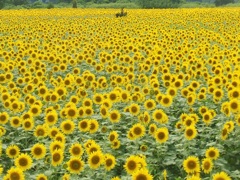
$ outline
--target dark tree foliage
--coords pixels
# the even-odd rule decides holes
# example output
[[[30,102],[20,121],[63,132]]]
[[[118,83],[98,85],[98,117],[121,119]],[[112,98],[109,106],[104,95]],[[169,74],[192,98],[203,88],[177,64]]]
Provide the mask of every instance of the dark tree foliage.
[[[215,4],[216,6],[220,6],[225,5],[230,3],[234,3],[234,0],[215,0]]]

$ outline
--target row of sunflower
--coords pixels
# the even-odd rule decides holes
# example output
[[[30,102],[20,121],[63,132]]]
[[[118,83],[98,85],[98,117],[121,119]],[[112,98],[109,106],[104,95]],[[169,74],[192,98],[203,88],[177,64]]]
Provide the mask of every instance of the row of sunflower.
[[[114,19],[115,10],[110,9],[100,10],[92,9],[84,10],[72,9],[0,11],[0,110],[0,165],[0,177],[5,180],[13,180],[34,179],[39,180],[74,179],[106,179],[117,180],[121,179],[146,180],[158,179],[217,180],[239,179],[240,175],[240,162],[236,159],[240,145],[238,138],[240,134],[240,47],[239,25],[240,8],[220,9],[216,8],[214,12],[210,9],[146,10],[129,10],[128,17]]]

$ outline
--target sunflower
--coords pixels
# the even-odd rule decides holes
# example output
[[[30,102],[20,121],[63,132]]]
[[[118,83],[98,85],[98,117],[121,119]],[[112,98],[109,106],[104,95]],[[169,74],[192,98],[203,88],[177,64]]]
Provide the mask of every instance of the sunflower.
[[[103,161],[105,169],[108,171],[109,171],[115,167],[116,163],[115,157],[113,155],[109,154],[105,154],[104,157],[104,163]]]
[[[234,129],[234,122],[232,121],[227,121],[224,125],[227,129],[228,133],[232,132]]]
[[[118,135],[119,136],[117,132],[118,131],[111,131],[108,137],[109,141],[112,142],[117,139],[118,139]]]
[[[213,118],[213,117],[210,111],[205,112],[202,116],[204,117],[202,117],[205,124],[208,125],[210,124]]]
[[[121,96],[121,101],[124,102],[128,102],[130,98],[130,93],[128,91],[124,90],[121,92],[120,98]]]
[[[161,101],[160,102],[164,107],[168,107],[171,106],[172,102],[173,101],[172,96],[167,94],[168,95],[162,95]]]
[[[193,173],[200,172],[200,168],[199,161],[198,157],[193,156],[189,156],[188,158],[184,160],[183,164],[184,170],[188,173]]]
[[[65,173],[62,177],[62,179],[60,180],[70,180],[71,178],[70,174]]]
[[[94,152],[98,152],[97,151],[101,152],[101,148],[100,145],[94,142],[89,142],[92,144],[89,144],[86,148],[86,151],[88,155],[89,155]],[[86,144],[84,145],[86,146]]]
[[[208,158],[206,158],[202,160],[202,166],[201,164],[202,169],[206,175],[207,174],[208,174],[212,171],[213,165],[212,159]]]
[[[235,113],[239,112],[240,108],[240,105],[239,100],[235,99],[231,99],[233,100],[230,100],[229,104],[231,112]]]
[[[124,167],[128,174],[134,174],[132,173],[137,172],[140,168],[141,167],[139,163],[138,164],[139,160],[140,157],[132,155],[131,156],[127,158],[125,163],[124,166]]]
[[[224,94],[224,93],[222,89],[217,89],[219,88],[215,89],[214,88],[213,95],[214,97],[213,98],[219,101],[220,100],[223,98]]]
[[[129,110],[132,115],[136,115],[137,116],[139,114],[140,110],[140,106],[138,104],[132,103],[129,108]]]
[[[40,125],[36,126],[36,127],[34,131],[34,136],[37,137],[46,137],[48,134],[48,130],[45,125]]]
[[[154,100],[153,99],[149,99],[145,101],[144,104],[145,109],[149,110],[153,110],[156,106],[156,104]]]
[[[134,124],[132,128],[130,129],[131,133],[132,131],[133,139],[136,139],[144,136],[145,134],[145,128],[142,124],[138,123],[136,124]]]
[[[38,105],[32,105],[29,111],[31,112],[33,116],[37,116],[41,114],[42,111],[40,106]]]
[[[56,149],[58,150],[55,150],[52,152],[51,163],[53,166],[57,166],[61,164],[64,158],[63,151],[60,149]]]
[[[85,163],[83,162],[85,161],[83,161],[77,157],[72,157],[67,163],[68,168],[67,168],[70,173],[77,174],[78,174],[82,171],[83,171]]]
[[[39,143],[35,144],[31,149],[31,152],[32,156],[36,159],[40,159],[44,158],[44,157],[46,154],[46,146],[45,148],[44,144]]]
[[[103,118],[107,118],[109,116],[108,109],[108,108],[103,105],[102,105],[100,109],[100,113],[102,117]]]
[[[72,134],[75,128],[75,123],[71,120],[66,120],[62,122],[60,126],[63,133],[66,134]]]
[[[209,158],[213,160],[216,160],[219,156],[219,150],[218,149],[214,147],[211,147],[207,149],[205,153],[205,155],[208,159]]]
[[[56,111],[52,111],[48,113],[47,113],[44,119],[45,120],[45,124],[46,123],[50,126],[55,125],[57,123],[58,119],[58,115]]]
[[[91,169],[97,169],[104,161],[104,157],[100,151],[96,151],[96,152],[91,153],[88,158],[88,163]]]
[[[219,173],[217,173],[213,175],[213,180],[231,180],[231,176],[230,178],[229,175],[226,173],[222,171]]]
[[[84,107],[84,114],[87,116],[92,116],[94,113],[94,111],[92,107]]]
[[[66,145],[62,142],[56,140],[51,142],[49,148],[50,146],[50,152],[53,153],[54,151],[59,149],[64,150],[65,146]]]
[[[150,123],[151,119],[151,118],[148,112],[146,110],[144,113],[139,116],[139,120],[144,124],[146,125]]]
[[[229,133],[228,128],[227,126],[224,126],[221,132],[221,138],[222,140],[226,140],[228,136]]]
[[[156,141],[160,143],[164,143],[168,140],[169,136],[169,133],[167,128],[164,127],[162,128],[157,129],[155,133],[155,137]]]
[[[23,180],[25,179],[24,174],[22,170],[23,169],[21,169],[17,167],[16,168],[14,167],[10,167],[12,168],[7,171],[7,176],[6,180],[8,179],[9,180]]]
[[[186,127],[184,135],[187,140],[191,140],[195,138],[197,135],[197,131],[195,127],[196,126],[188,126],[190,127]]]
[[[16,145],[11,145],[7,147],[6,152],[7,156],[10,158],[15,158],[19,156],[20,152],[20,150],[18,146]]]
[[[69,153],[70,151],[71,156],[77,157],[81,157],[84,151],[83,150],[82,145],[78,143],[74,143],[74,145],[73,143],[69,149]]]
[[[9,116],[7,112],[3,112],[1,113],[0,114],[0,124],[6,124],[8,122]]]
[[[54,138],[55,141],[58,141],[64,144],[66,140],[66,138],[64,134],[60,132],[56,134]]]
[[[147,169],[142,169],[138,171],[137,171],[132,174],[132,180],[144,180],[142,179],[147,180],[153,180],[153,178],[151,174],[150,175]]]
[[[119,149],[120,145],[121,147],[121,142],[117,139],[115,140],[111,143],[111,148],[114,149]]]
[[[239,114],[235,116],[235,121],[238,126],[240,126],[240,114]]]
[[[92,134],[96,132],[97,132],[98,128],[99,128],[99,124],[97,120],[95,119],[90,119],[89,121],[90,127],[89,128],[89,132]]]
[[[112,178],[110,179],[112,180],[122,180],[117,176]]]
[[[36,180],[48,180],[47,176],[43,174],[38,174],[36,178]]]
[[[16,117],[12,117],[10,121],[11,126],[15,128],[16,128],[20,127],[22,123],[22,119],[20,117],[14,116]]]
[[[109,118],[112,123],[116,123],[120,121],[121,115],[118,110],[111,110],[113,111],[109,112]]]
[[[102,104],[103,100],[103,95],[99,93],[95,93],[93,96],[93,101],[94,103],[99,105]]]
[[[120,98],[120,93],[117,91],[111,91],[108,95],[108,99],[113,103],[118,102],[118,101]]]
[[[78,117],[81,118],[85,116],[85,112],[83,107],[79,107],[81,108],[78,108]]]
[[[32,130],[34,126],[34,122],[32,118],[31,119],[27,119],[23,120],[22,125],[23,129],[27,131],[28,131]]]
[[[149,125],[149,134],[152,134],[150,135],[155,136],[155,131],[156,133],[157,128],[156,124],[153,123]]]
[[[31,157],[27,154],[23,153],[21,153],[15,160],[14,162],[15,166],[19,168],[23,171],[30,169],[32,165],[32,161]]]
[[[89,131],[90,125],[89,120],[88,119],[84,119],[80,121],[79,120],[78,127],[81,132],[85,132]]]
[[[162,124],[163,123],[164,124],[168,122],[168,117],[162,109],[157,109],[153,112],[152,116],[154,120]]]

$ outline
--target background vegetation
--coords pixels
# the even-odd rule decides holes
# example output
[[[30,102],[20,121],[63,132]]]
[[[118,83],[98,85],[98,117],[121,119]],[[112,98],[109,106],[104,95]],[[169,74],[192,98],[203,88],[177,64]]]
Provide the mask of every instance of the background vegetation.
[[[232,7],[236,6],[236,7],[240,6],[240,0],[147,0],[149,1],[143,0],[76,0],[77,4],[77,7],[84,8],[119,8],[123,7],[128,8],[165,8],[197,8],[206,7],[225,6]],[[48,8],[60,8],[64,7],[68,8],[72,7],[72,0],[0,0],[0,9],[17,9]]]

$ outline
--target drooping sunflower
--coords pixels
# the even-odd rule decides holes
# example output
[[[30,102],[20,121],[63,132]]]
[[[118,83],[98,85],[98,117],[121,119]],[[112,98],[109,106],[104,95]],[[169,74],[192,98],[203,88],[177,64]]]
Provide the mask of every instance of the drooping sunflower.
[[[11,169],[7,171],[7,175],[6,180],[9,180],[7,179],[12,180],[24,180],[25,179],[23,171],[19,168],[18,167],[14,168],[16,167],[11,167]]]
[[[114,140],[111,144],[111,148],[114,149],[119,149],[121,145],[121,141],[120,143],[119,139]]]
[[[195,173],[200,172],[200,168],[199,161],[198,157],[194,156],[189,156],[188,158],[183,161],[183,165],[184,169],[187,173]]]
[[[217,173],[213,175],[213,180],[231,180],[231,177],[226,173],[222,171],[219,173]]]
[[[169,137],[169,133],[167,128],[165,127],[161,128],[160,128],[156,130],[155,134],[155,138],[157,142],[162,143],[166,142],[167,141]]]
[[[60,149],[56,149],[58,150],[54,150],[52,153],[51,159],[51,163],[53,166],[57,166],[61,164],[64,158],[64,155],[62,150]]]
[[[193,126],[186,127],[185,130],[184,135],[187,140],[191,140],[195,138],[197,135],[197,128],[196,130],[195,126],[191,125]]]
[[[132,176],[132,180],[153,180],[153,178],[151,174],[150,175],[147,169],[141,169],[141,170],[134,172]]]
[[[31,149],[31,153],[33,157],[33,158],[37,159],[41,159],[45,157],[46,153],[46,146],[45,148],[44,144],[38,143],[34,145]]]
[[[73,143],[69,149],[69,153],[70,151],[71,156],[77,157],[81,157],[84,151],[81,144],[77,143],[74,143],[74,145]]]
[[[82,171],[83,171],[85,163],[83,162],[85,161],[83,161],[77,157],[72,157],[67,163],[68,168],[67,168],[70,173],[77,174],[78,174]]]
[[[66,120],[62,122],[60,126],[63,133],[65,134],[69,134],[73,133],[73,132],[75,128],[75,123],[71,120]]]
[[[11,145],[7,147],[6,152],[6,153],[9,158],[15,158],[19,156],[20,152],[20,148],[16,145]]]
[[[115,167],[116,163],[115,157],[113,155],[109,154],[105,154],[104,157],[104,166],[107,171],[109,171]]]
[[[99,151],[98,151],[91,153],[88,158],[88,163],[91,169],[95,169],[99,168],[102,163],[104,162],[104,158],[103,154]]]
[[[21,153],[15,160],[14,162],[15,166],[19,168],[23,171],[30,169],[32,165],[32,159],[29,155],[25,153]]]
[[[212,170],[213,168],[213,164],[212,159],[208,158],[204,158],[202,161],[201,167],[203,171],[205,174],[209,174]]]
[[[214,147],[211,147],[207,149],[205,153],[205,155],[208,159],[209,158],[213,160],[216,160],[219,156],[219,150],[218,149]]]
[[[121,115],[118,110],[111,110],[113,111],[109,112],[109,118],[112,123],[116,123],[120,121]]]

